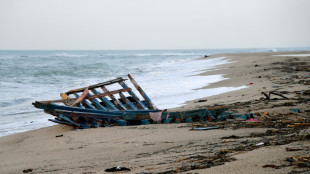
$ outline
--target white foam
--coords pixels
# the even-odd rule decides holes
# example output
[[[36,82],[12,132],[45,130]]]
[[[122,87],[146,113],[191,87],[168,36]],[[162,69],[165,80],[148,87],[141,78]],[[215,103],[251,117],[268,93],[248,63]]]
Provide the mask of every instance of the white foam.
[[[17,121],[9,123],[1,124],[0,135],[0,136],[4,136],[16,133],[24,132],[27,131],[41,128],[51,126],[56,125],[55,123],[48,121],[47,121],[46,117],[40,117],[42,118],[37,119],[39,118],[29,121]],[[51,118],[53,117],[51,116],[50,116]]]
[[[245,88],[245,86],[235,87],[237,88],[229,87],[225,87],[210,89],[198,89],[200,88],[219,81],[225,80],[222,74],[205,76],[197,75],[200,73],[208,69],[212,69],[220,65],[230,63],[228,60],[223,57],[219,58],[198,60],[189,60],[179,61],[165,62],[156,67],[157,68],[144,75],[133,76],[136,80],[149,96],[153,101],[155,105],[161,109],[177,107],[183,105],[184,102],[195,99],[219,94],[231,91]]]

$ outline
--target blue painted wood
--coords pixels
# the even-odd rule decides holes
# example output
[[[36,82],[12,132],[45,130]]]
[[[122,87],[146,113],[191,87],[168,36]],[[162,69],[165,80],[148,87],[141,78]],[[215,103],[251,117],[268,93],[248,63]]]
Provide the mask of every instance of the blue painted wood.
[[[214,119],[216,118],[212,115],[215,115],[211,113],[208,109],[209,108],[206,108],[204,114],[201,115],[201,118],[206,118],[206,116],[210,116],[213,120]]]
[[[233,115],[234,118],[241,118],[245,120],[247,119],[247,115],[243,114],[236,114],[238,115]]]
[[[164,124],[165,122],[166,124],[171,122],[172,120],[172,118],[168,118],[164,120]]]
[[[291,108],[290,110],[294,112],[300,113],[299,109],[297,108]]]
[[[142,109],[147,109],[147,106],[141,102],[139,98],[131,91],[128,91],[128,92],[138,104]],[[123,88],[130,88],[122,81],[118,83],[120,84]]]
[[[91,126],[85,123],[81,123],[80,122],[81,126],[80,128],[84,128],[82,129],[87,128],[91,128]]]
[[[147,110],[130,110],[122,111],[120,112],[128,113],[143,114],[145,114],[151,112],[158,112],[158,110],[155,110],[149,109]]]
[[[135,110],[117,111],[106,111],[94,109],[84,109],[77,107],[68,106],[60,105],[53,103],[46,103],[36,102],[32,104],[37,108],[42,109],[49,111],[60,110],[61,110],[69,112],[79,112],[93,114],[102,114],[108,116],[109,116],[112,118],[116,116],[122,116],[125,114],[147,114],[150,112],[157,112],[157,110]]]
[[[141,120],[141,124],[143,125],[147,125],[150,124],[150,121],[147,119],[143,120]]]
[[[138,110],[138,108],[131,102],[125,97],[127,96],[125,96],[121,93],[119,93],[119,94],[121,98],[128,106],[129,107],[134,110]]]
[[[100,125],[100,120],[96,121],[98,120],[93,119],[93,117],[86,117],[74,115],[71,112],[70,114],[66,113],[63,113],[64,115],[69,114],[67,116],[67,117],[71,117],[72,119],[76,121],[80,119],[84,120],[86,122],[77,122],[84,125],[85,128],[85,124],[87,128],[90,127],[100,127],[101,123]]]
[[[137,115],[138,114],[132,113],[126,113],[125,115],[124,113],[123,119],[126,120],[135,120]]]
[[[82,104],[78,103],[78,107],[85,109],[85,108]]]
[[[82,126],[81,125],[73,121],[67,117],[62,114],[59,114],[59,117],[63,119],[68,122],[69,122],[74,125],[78,127]]]
[[[119,107],[120,110],[126,110],[127,109],[125,105],[122,104],[119,100],[114,97],[114,95],[110,95],[109,97],[111,98],[115,105]],[[105,92],[107,93],[110,92],[105,86],[102,86],[101,89]]]
[[[73,126],[75,125],[71,123],[64,120],[50,119],[47,120],[54,122],[55,123],[70,125]]]
[[[185,122],[188,123],[192,123],[192,119],[193,118],[189,117],[185,119]]]
[[[94,117],[85,117],[82,115],[78,115],[75,113],[63,111],[55,111],[60,114],[58,114],[59,118],[60,118],[66,117],[76,123],[80,125],[79,128],[84,128],[97,127],[101,126],[101,120],[97,119],[94,119]],[[68,121],[67,119],[65,120]]]
[[[105,97],[102,97],[100,98],[103,103],[107,106],[108,106],[109,109],[114,110],[118,110],[115,105],[111,102]],[[95,94],[102,94],[100,92],[95,89],[92,89],[92,92]]]
[[[87,101],[85,100],[83,100],[83,103],[87,105],[88,107],[92,109],[97,109]],[[78,98],[80,96],[76,93],[73,94]]]
[[[121,126],[127,126],[127,123],[123,120],[115,120],[115,123],[119,124]]]
[[[97,109],[107,111],[108,109],[102,106],[98,100],[96,99],[89,99],[96,107]],[[92,95],[88,94],[87,96],[89,97]]]
[[[59,110],[55,109],[57,110],[52,110],[58,114],[56,115],[60,115],[60,114],[64,115],[80,117],[89,118],[95,118],[100,120],[109,119],[107,118],[116,119],[121,119],[125,116],[123,115],[119,116],[117,115],[113,115],[113,113],[109,114],[99,113],[94,113],[80,112],[74,111],[74,112],[63,110]]]

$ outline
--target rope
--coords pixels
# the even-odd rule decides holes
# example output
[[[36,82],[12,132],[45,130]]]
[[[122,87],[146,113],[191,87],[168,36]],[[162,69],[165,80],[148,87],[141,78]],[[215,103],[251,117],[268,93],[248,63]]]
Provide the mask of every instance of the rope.
[[[203,115],[203,116],[207,116],[207,111],[213,120],[214,119],[216,118],[214,117],[213,117],[211,113],[208,109],[207,107]]]

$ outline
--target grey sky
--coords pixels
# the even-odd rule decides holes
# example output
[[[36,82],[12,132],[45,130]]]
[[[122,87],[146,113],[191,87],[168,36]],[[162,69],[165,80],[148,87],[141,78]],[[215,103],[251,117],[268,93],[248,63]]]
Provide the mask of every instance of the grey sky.
[[[123,49],[186,49],[231,48],[276,47],[310,47],[310,0],[0,0],[0,49]]]

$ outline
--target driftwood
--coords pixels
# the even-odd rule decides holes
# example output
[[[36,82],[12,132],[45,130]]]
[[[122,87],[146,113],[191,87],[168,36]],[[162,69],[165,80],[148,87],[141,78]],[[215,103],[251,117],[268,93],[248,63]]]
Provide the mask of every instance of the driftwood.
[[[281,94],[271,91],[270,91],[268,95],[264,92],[260,92],[268,99],[266,100],[271,100],[270,96],[271,94],[279,96],[285,99],[290,99]]]

